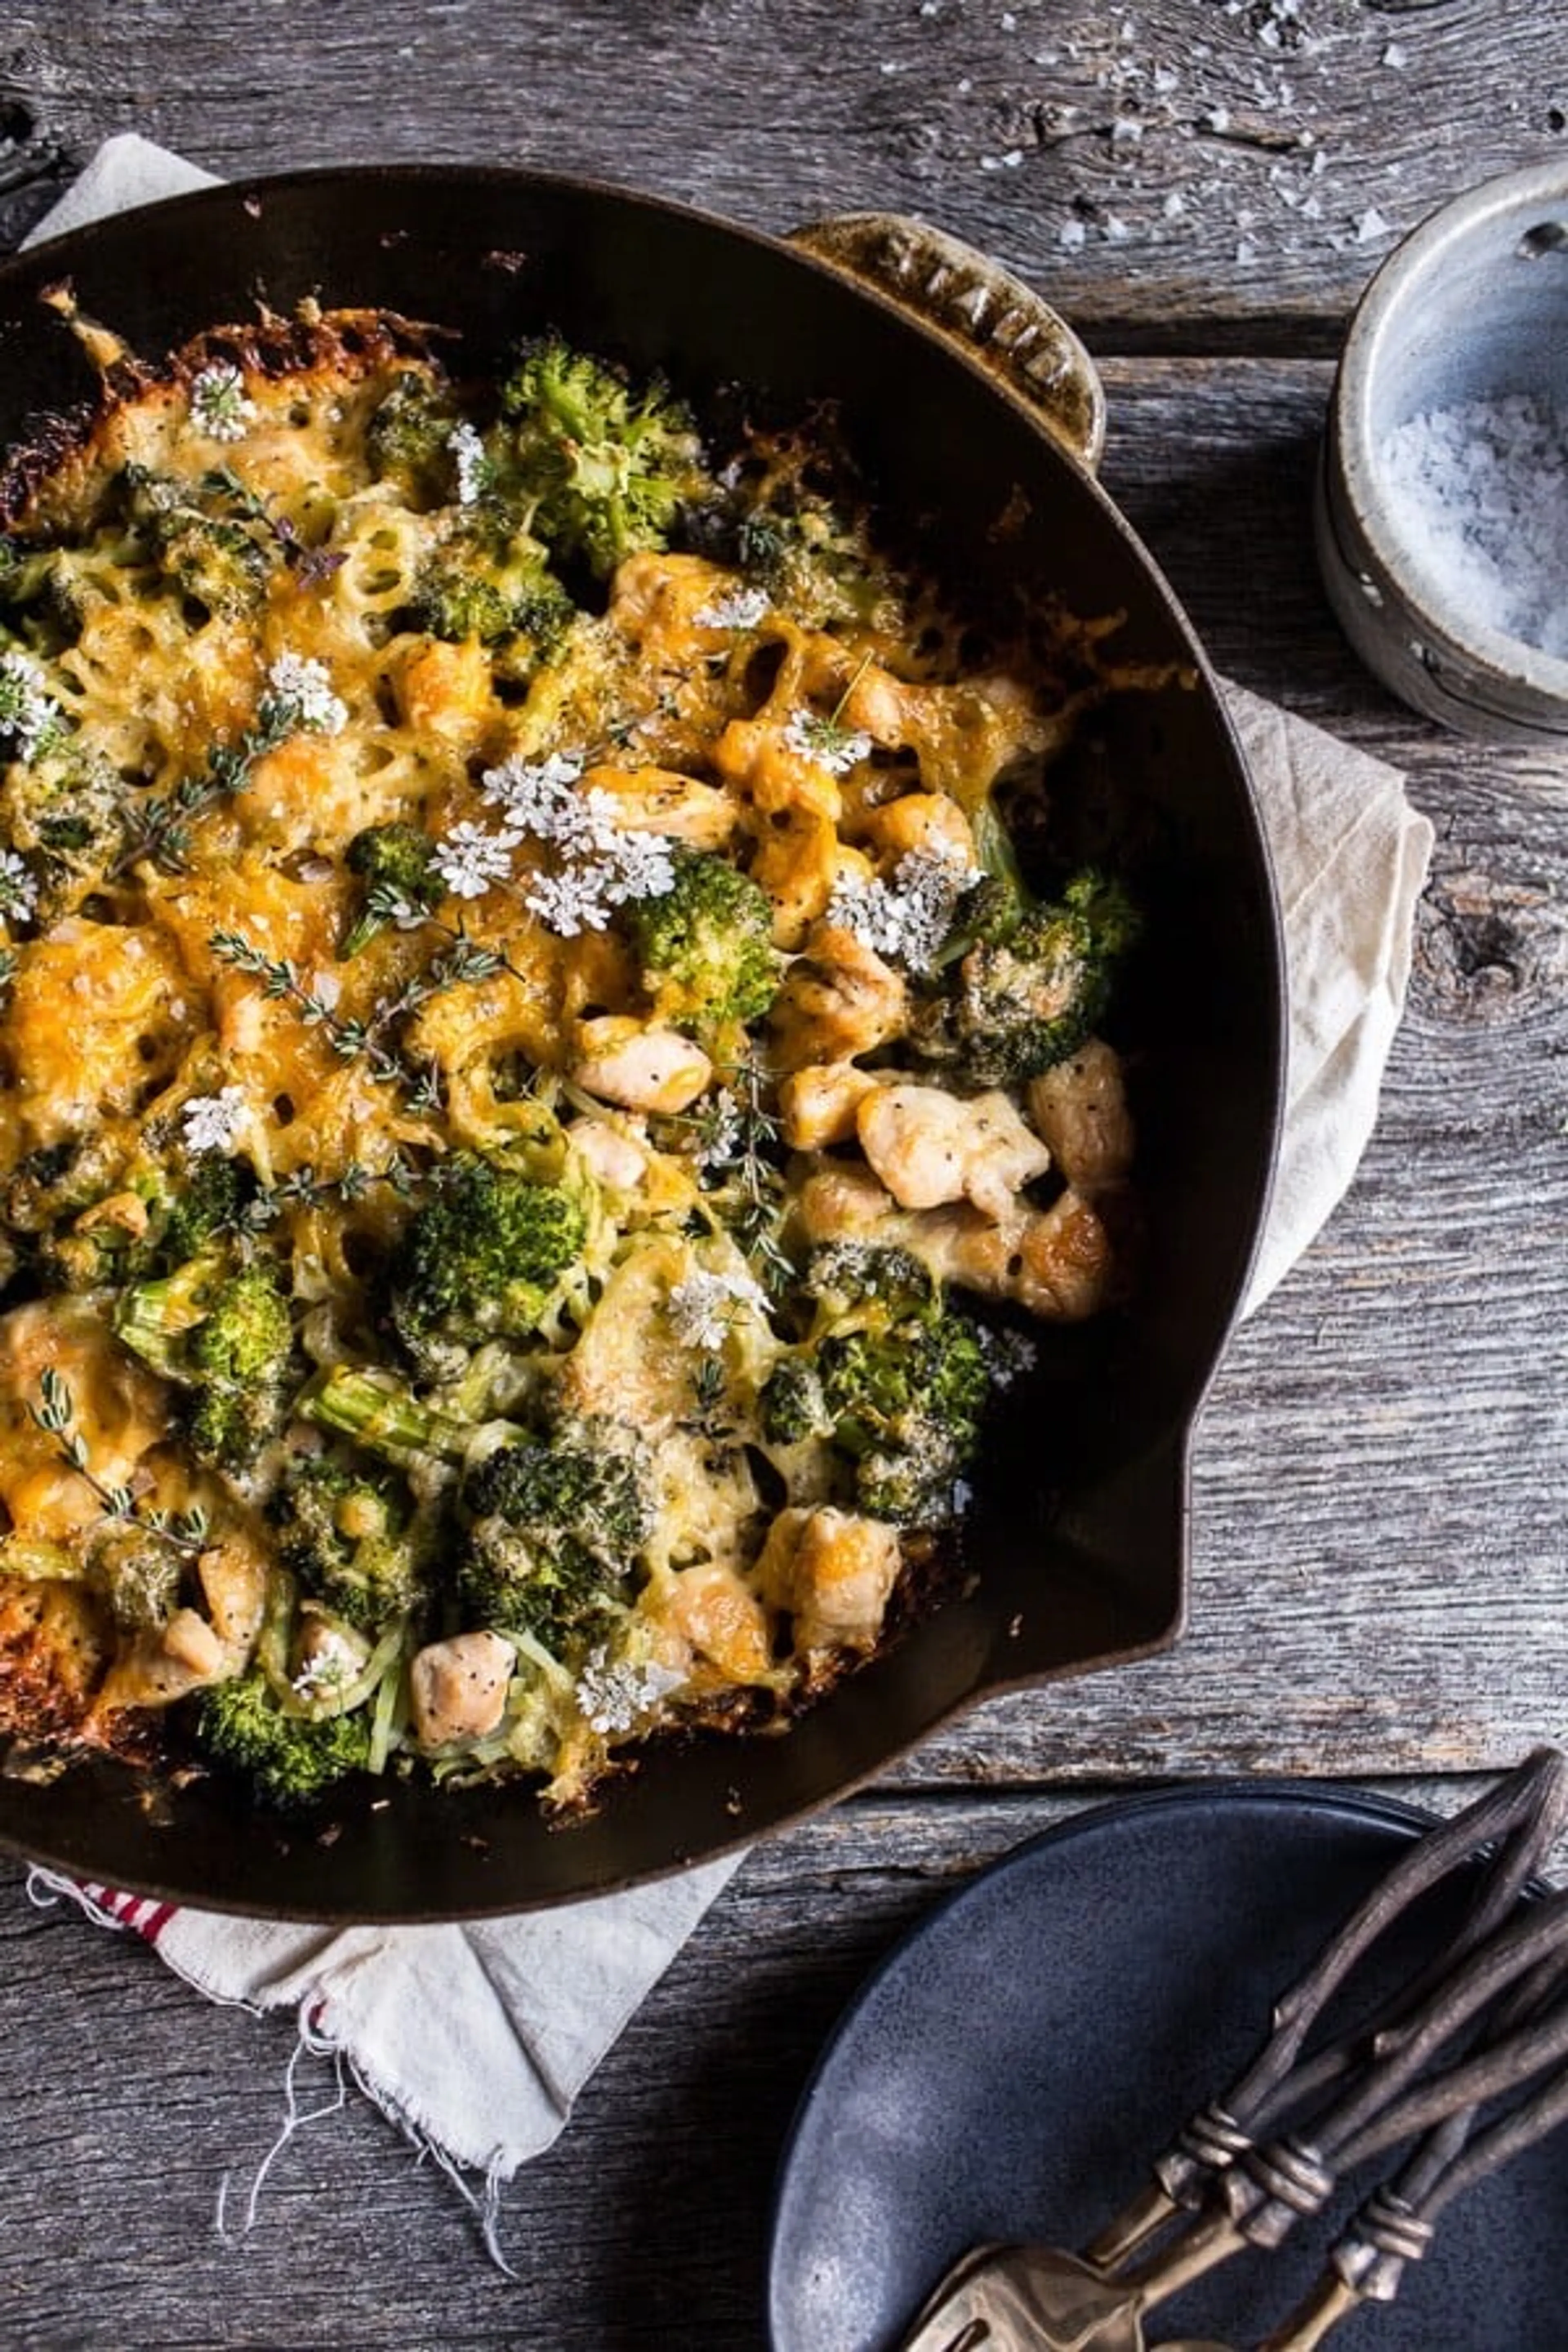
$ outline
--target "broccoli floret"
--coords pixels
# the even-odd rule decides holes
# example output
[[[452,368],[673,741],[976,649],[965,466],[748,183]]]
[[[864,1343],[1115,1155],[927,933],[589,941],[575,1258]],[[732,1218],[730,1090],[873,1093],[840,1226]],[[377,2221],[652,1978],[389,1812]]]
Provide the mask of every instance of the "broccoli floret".
[[[550,572],[544,549],[524,531],[512,536],[478,527],[446,541],[422,566],[415,586],[414,618],[428,634],[454,643],[475,638],[490,646],[508,640],[507,668],[518,677],[555,651],[577,610],[564,589]]]
[[[377,478],[393,478],[420,506],[434,507],[449,502],[457,488],[458,463],[452,438],[461,418],[449,388],[412,369],[398,376],[372,415],[366,432],[366,455]]]
[[[13,762],[0,787],[0,834],[13,849],[28,856],[37,889],[37,914],[47,924],[75,908],[115,863],[125,840],[126,797],[123,783],[108,761],[89,751],[77,737],[61,731],[52,734],[26,762]]]
[[[543,1440],[500,1445],[468,1472],[460,1496],[469,1535],[458,1570],[458,1597],[467,1619],[492,1628],[531,1633],[558,1654],[597,1634],[626,1606],[637,1551],[651,1531],[655,1517],[646,1453],[635,1432],[596,1415],[567,1423]]]
[[[447,887],[433,865],[434,843],[414,824],[394,822],[367,828],[353,836],[344,855],[345,866],[363,885],[363,899],[360,915],[345,934],[339,952],[344,959],[355,955],[403,908],[428,912],[439,904]]]
[[[535,1329],[562,1278],[580,1259],[588,1232],[587,1212],[580,1193],[557,1184],[539,1181],[470,1154],[448,1161],[440,1188],[416,1213],[395,1257],[391,1276],[393,1326],[416,1365],[427,1378],[456,1377],[468,1351],[489,1339],[526,1336]]]
[[[296,1456],[271,1507],[281,1564],[298,1577],[301,1588],[362,1632],[374,1636],[390,1622],[421,1609],[428,1596],[429,1542],[404,1481],[346,1454]]]
[[[941,1311],[923,1323],[896,1325],[885,1335],[863,1331],[827,1337],[817,1349],[816,1363],[836,1444],[853,1459],[856,1499],[870,1515],[907,1524],[928,1522],[949,1516],[952,1486],[973,1453],[991,1383],[985,1360],[973,1327],[955,1315]]]
[[[195,499],[190,487],[133,464],[123,470],[117,486],[121,507],[146,559],[180,594],[191,598],[208,615],[235,619],[254,611],[262,600],[279,550],[261,514],[240,520],[233,512],[213,513]],[[225,498],[224,477],[212,478]]]
[[[879,1327],[931,1313],[938,1302],[937,1282],[929,1266],[911,1251],[901,1246],[839,1240],[815,1248],[804,1270],[803,1286],[817,1306],[819,1328],[839,1324],[858,1309],[867,1310],[860,1319]]]
[[[200,1695],[195,1717],[196,1740],[215,1761],[242,1775],[263,1800],[283,1810],[308,1806],[349,1774],[368,1765],[370,1726],[363,1710],[314,1720],[286,1714],[260,1668],[253,1666],[237,1677],[211,1686]]]
[[[255,610],[264,596],[271,565],[268,551],[251,532],[238,522],[208,516],[195,509],[180,507],[164,519],[156,541],[160,568],[184,596],[188,597],[213,617],[237,618]]]
[[[187,1436],[198,1457],[227,1471],[247,1469],[287,1418],[290,1384],[292,1327],[289,1307],[272,1269],[259,1262],[234,1266],[225,1253],[215,1248],[159,1279],[132,1286],[121,1292],[115,1307],[114,1327],[123,1343],[185,1392]]]
[[[149,1525],[110,1524],[94,1543],[90,1556],[91,1571],[106,1591],[116,1626],[131,1632],[154,1630],[167,1623],[179,1601],[182,1579],[182,1559],[175,1546]]]
[[[192,1154],[172,1186],[155,1248],[159,1265],[171,1270],[198,1256],[220,1233],[234,1224],[248,1191],[248,1171],[237,1161],[212,1150]]]
[[[805,1282],[816,1303],[813,1329],[796,1349],[782,1358],[763,1390],[760,1404],[763,1433],[770,1442],[790,1445],[814,1436],[828,1438],[843,1458],[847,1498],[871,1516],[903,1524],[934,1525],[952,1516],[953,1484],[974,1451],[990,1391],[990,1373],[980,1338],[972,1323],[946,1309],[936,1280],[912,1254],[898,1248],[840,1243],[816,1253],[806,1270]]]
[[[924,1059],[955,1066],[965,1079],[979,1085],[1016,1084],[1039,1074],[1077,1051],[1100,1023],[1108,1004],[1118,963],[1138,935],[1138,916],[1121,886],[1088,868],[1069,880],[1057,901],[1028,908],[964,952],[943,990],[918,1010],[910,1038],[915,1050]]]
[[[828,1407],[820,1374],[808,1355],[793,1355],[783,1358],[770,1375],[760,1400],[763,1434],[771,1443],[792,1445],[815,1436],[832,1436],[835,1420]]]
[[[44,654],[56,653],[75,643],[80,633],[84,612],[80,578],[84,560],[79,551],[49,547],[29,548],[20,541],[0,538],[0,608],[32,648]]]
[[[710,489],[690,413],[658,382],[637,390],[607,365],[552,335],[531,347],[502,387],[501,406],[510,429],[509,495],[517,495],[531,507],[532,528],[551,548],[584,562],[597,577],[605,578],[631,552],[663,547],[679,508]]]
[[[752,1023],[767,1012],[779,985],[780,965],[771,942],[773,908],[760,887],[722,856],[689,851],[677,854],[673,887],[660,895],[634,902],[628,926],[644,982],[661,1019],[703,1036],[733,1024]]]

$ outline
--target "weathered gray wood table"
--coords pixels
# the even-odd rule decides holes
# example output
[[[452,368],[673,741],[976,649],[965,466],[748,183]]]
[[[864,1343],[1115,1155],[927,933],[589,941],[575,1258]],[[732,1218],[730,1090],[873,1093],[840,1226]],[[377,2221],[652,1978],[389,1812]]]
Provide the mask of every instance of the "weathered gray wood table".
[[[1460,185],[1568,151],[1568,49],[1529,0],[603,0],[595,7],[411,0],[391,12],[246,0],[204,11],[142,0],[74,0],[0,18],[0,249],[18,240],[104,135],[134,128],[224,174],[373,157],[512,161],[626,181],[772,229],[845,208],[911,209],[993,252],[1053,295],[1100,359],[1112,402],[1105,475],[1228,673],[1402,766],[1438,835],[1407,1020],[1392,1061],[1381,1125],[1352,1192],[1318,1244],[1231,1349],[1200,1434],[1192,1633],[1172,1656],[1049,1694],[994,1702],[858,1799],[755,1853],[595,2079],[563,2139],[510,2191],[502,2228],[519,2278],[491,2269],[450,2187],[361,2101],[295,2139],[274,2168],[252,2231],[226,2248],[214,2229],[219,2179],[252,2169],[275,2136],[291,2029],[202,2005],[141,1948],[26,1902],[20,1868],[0,1869],[0,2343],[14,2347],[545,2347],[563,2352],[759,2344],[770,2177],[795,2096],[831,2021],[872,1963],[942,1888],[1089,1797],[1153,1779],[1254,1770],[1390,1781],[1442,1802],[1565,1725],[1568,1465],[1568,753],[1484,751],[1440,736],[1389,701],[1353,662],[1319,593],[1308,532],[1314,445],[1345,316],[1393,237]]]

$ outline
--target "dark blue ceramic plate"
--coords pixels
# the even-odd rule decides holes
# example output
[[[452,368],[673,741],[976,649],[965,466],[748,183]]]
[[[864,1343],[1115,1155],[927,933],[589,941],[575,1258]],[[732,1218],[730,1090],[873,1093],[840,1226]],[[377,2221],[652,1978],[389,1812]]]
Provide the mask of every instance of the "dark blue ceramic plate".
[[[1270,2003],[1427,1820],[1404,1806],[1294,1783],[1259,1782],[1173,1790],[1088,1811],[1025,1845],[968,1883],[907,1937],[857,1999],[822,2056],[795,2118],[776,2194],[768,2310],[773,2352],[888,2352],[942,2271],[967,2247],[988,2239],[1080,2246],[1144,2182],[1146,2163],[1205,2097],[1222,2090],[1266,2036]],[[1342,2341],[1381,2352],[1566,2352],[1563,2250],[1568,2243],[1568,2132],[1548,2140],[1445,2213],[1426,2262],[1408,2271],[1399,2301],[1348,2321]],[[1194,2333],[1250,2344],[1307,2289],[1331,2235],[1372,2184],[1370,2177],[1276,2254],[1244,2254],[1152,2316],[1152,2339]],[[1387,1968],[1408,1971],[1418,1948],[1459,1916],[1458,1889],[1429,1897]]]

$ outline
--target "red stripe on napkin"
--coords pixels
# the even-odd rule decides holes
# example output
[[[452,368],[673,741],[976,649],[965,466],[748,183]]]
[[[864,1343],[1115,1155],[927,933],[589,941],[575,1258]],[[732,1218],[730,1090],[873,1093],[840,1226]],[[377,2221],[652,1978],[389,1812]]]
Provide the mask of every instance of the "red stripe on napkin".
[[[82,1892],[94,1907],[122,1927],[130,1929],[155,1947],[165,1926],[174,1916],[176,1906],[137,1896],[94,1883],[82,1882]]]

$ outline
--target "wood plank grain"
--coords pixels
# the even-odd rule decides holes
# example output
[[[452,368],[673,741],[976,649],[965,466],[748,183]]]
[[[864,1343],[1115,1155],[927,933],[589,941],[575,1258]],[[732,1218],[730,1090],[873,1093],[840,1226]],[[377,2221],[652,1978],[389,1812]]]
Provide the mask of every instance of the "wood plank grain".
[[[81,161],[110,132],[134,128],[227,176],[323,162],[425,158],[521,163],[628,183],[775,230],[833,210],[887,207],[927,214],[1037,280],[1109,348],[1329,349],[1369,271],[1400,233],[1459,188],[1499,170],[1562,154],[1568,95],[1562,56],[1529,0],[1439,0],[1418,10],[1264,0],[1194,12],[1182,0],[1110,7],[1053,0],[869,0],[849,11],[831,0],[606,1],[586,24],[543,0],[480,12],[464,0],[382,13],[326,7],[280,21],[274,0],[234,0],[218,16],[153,0],[26,8],[0,34],[0,106],[9,107],[13,145]],[[37,207],[14,199],[0,215],[0,239],[19,235]]]
[[[913,1800],[889,1793],[856,1801],[756,1849],[598,2070],[561,2139],[502,2195],[498,2235],[517,2275],[508,2279],[484,2258],[472,2216],[453,2186],[351,2089],[340,2109],[331,2064],[307,2060],[293,2082],[300,2107],[330,2106],[281,2150],[244,2228],[247,2192],[281,2124],[292,2024],[202,2003],[133,1938],[97,1931],[67,1909],[32,1909],[13,1865],[0,1864],[0,2111],[26,2119],[26,2159],[10,2165],[0,2225],[0,2335],[11,2352],[124,2352],[124,2347],[268,2347],[268,2352],[517,2352],[546,2344],[560,2352],[747,2352],[762,2344],[769,2199],[793,2109],[820,2048],[847,2000],[900,1936],[975,1869],[1076,1811],[1090,1798],[1037,1792]],[[1410,1781],[1398,1792],[1447,1811],[1470,1792],[1468,1783]],[[225,2177],[227,2238],[216,2227]]]

